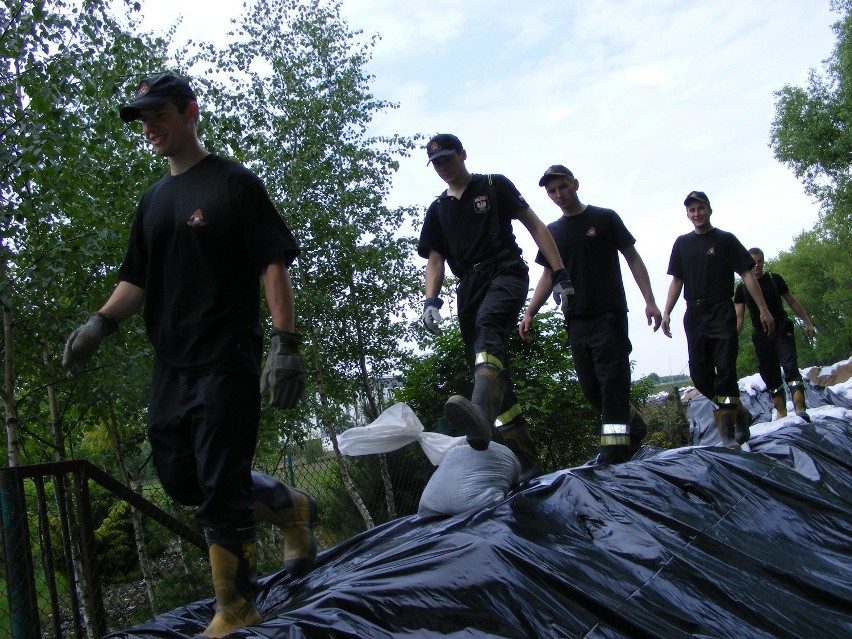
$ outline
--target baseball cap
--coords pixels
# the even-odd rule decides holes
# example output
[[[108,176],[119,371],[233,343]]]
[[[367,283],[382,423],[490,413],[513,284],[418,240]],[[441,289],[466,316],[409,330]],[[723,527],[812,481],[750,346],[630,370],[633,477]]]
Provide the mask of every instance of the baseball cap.
[[[706,194],[702,191],[691,191],[686,197],[684,201],[684,206],[688,206],[690,201],[695,200],[705,203],[709,208],[710,204],[709,199]]]
[[[435,159],[453,154],[455,152],[463,150],[463,146],[458,137],[451,134],[439,134],[430,139],[426,146],[428,157],[427,165]]]
[[[196,97],[186,80],[171,74],[161,74],[143,80],[138,84],[135,101],[121,108],[120,117],[125,122],[130,122],[139,118],[141,110],[157,109],[167,103],[172,98],[182,96],[194,101]]]
[[[562,165],[553,165],[548,167],[539,181],[539,186],[544,186],[549,179],[556,177],[568,177],[574,180],[574,174],[566,167]]]

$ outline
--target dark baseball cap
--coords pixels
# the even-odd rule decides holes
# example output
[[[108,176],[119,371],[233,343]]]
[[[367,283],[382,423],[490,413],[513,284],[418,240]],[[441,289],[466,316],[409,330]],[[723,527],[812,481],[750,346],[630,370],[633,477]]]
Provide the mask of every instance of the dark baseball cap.
[[[435,159],[441,157],[450,155],[458,151],[462,151],[464,147],[457,136],[450,134],[439,134],[430,139],[426,146],[428,157],[427,165]]]
[[[709,199],[706,194],[702,191],[691,191],[686,197],[684,201],[684,206],[688,206],[690,201],[694,200],[699,201],[705,203],[709,208],[710,204]]]
[[[574,174],[566,167],[562,165],[553,165],[548,167],[539,181],[539,186],[545,186],[546,182],[553,178],[560,177],[568,177],[574,180]]]
[[[150,110],[159,108],[175,97],[184,97],[194,101],[196,97],[189,85],[184,79],[170,74],[161,74],[150,78],[142,79],[137,88],[135,101],[121,108],[120,117],[125,122],[130,122],[140,118],[140,110]]]

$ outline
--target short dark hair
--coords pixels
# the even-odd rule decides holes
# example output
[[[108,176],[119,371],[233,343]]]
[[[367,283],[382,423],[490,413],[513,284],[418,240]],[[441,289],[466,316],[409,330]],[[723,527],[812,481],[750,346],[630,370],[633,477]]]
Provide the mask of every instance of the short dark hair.
[[[759,248],[755,247],[748,249],[749,254],[757,254],[763,256],[764,256],[764,252]]]

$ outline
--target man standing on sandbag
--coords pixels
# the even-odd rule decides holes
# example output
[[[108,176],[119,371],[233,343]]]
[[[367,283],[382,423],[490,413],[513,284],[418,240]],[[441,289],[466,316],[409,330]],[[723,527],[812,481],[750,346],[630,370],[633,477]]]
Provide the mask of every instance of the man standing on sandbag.
[[[511,448],[522,463],[522,481],[541,474],[541,466],[511,382],[507,345],[528,291],[529,280],[528,269],[513,233],[512,220],[517,219],[525,226],[553,268],[552,289],[558,303],[565,303],[574,291],[550,232],[529,206],[511,181],[501,175],[470,174],[465,164],[467,154],[458,137],[450,134],[438,134],[426,146],[428,161],[448,187],[428,208],[418,244],[418,254],[426,260],[423,324],[432,334],[441,335],[439,310],[443,304],[440,294],[445,272],[445,262],[460,281],[457,290],[458,316],[467,360],[474,373],[474,389],[470,400],[460,395],[450,396],[445,405],[445,413],[450,422],[465,435],[472,449],[486,450],[492,438]]]
[[[623,254],[646,303],[645,314],[649,325],[656,331],[661,325],[661,313],[655,302],[647,269],[635,246],[635,240],[615,211],[585,204],[578,197],[579,182],[568,168],[562,165],[553,165],[545,171],[539,183],[562,212],[562,217],[548,226],[577,292],[564,317],[579,384],[586,398],[601,414],[600,447],[596,462],[600,464],[619,463],[629,460],[639,447],[647,432],[647,425],[630,402],[631,371],[629,357],[632,347],[628,334],[627,305],[618,253]],[[535,315],[549,296],[550,264],[540,252],[535,260],[545,268],[519,327],[521,338],[528,340]]]

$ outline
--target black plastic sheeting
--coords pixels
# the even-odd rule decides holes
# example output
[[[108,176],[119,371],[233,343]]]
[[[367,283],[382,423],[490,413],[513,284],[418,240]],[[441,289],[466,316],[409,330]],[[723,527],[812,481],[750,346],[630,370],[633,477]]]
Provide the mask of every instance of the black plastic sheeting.
[[[644,447],[634,461],[614,466],[585,466],[553,473],[528,483],[497,506],[473,514],[444,517],[411,515],[372,529],[321,553],[314,571],[297,580],[282,572],[265,579],[257,602],[264,624],[234,632],[232,638],[540,637],[639,638],[724,637],[822,639],[852,637],[852,414],[841,408],[814,410],[811,424],[794,417],[778,421],[779,429],[752,437],[747,452],[706,445],[665,451]],[[211,599],[162,615],[142,625],[109,635],[113,638],[190,637],[204,628],[214,612]],[[707,432],[701,401],[693,401],[687,412],[692,423]]]

